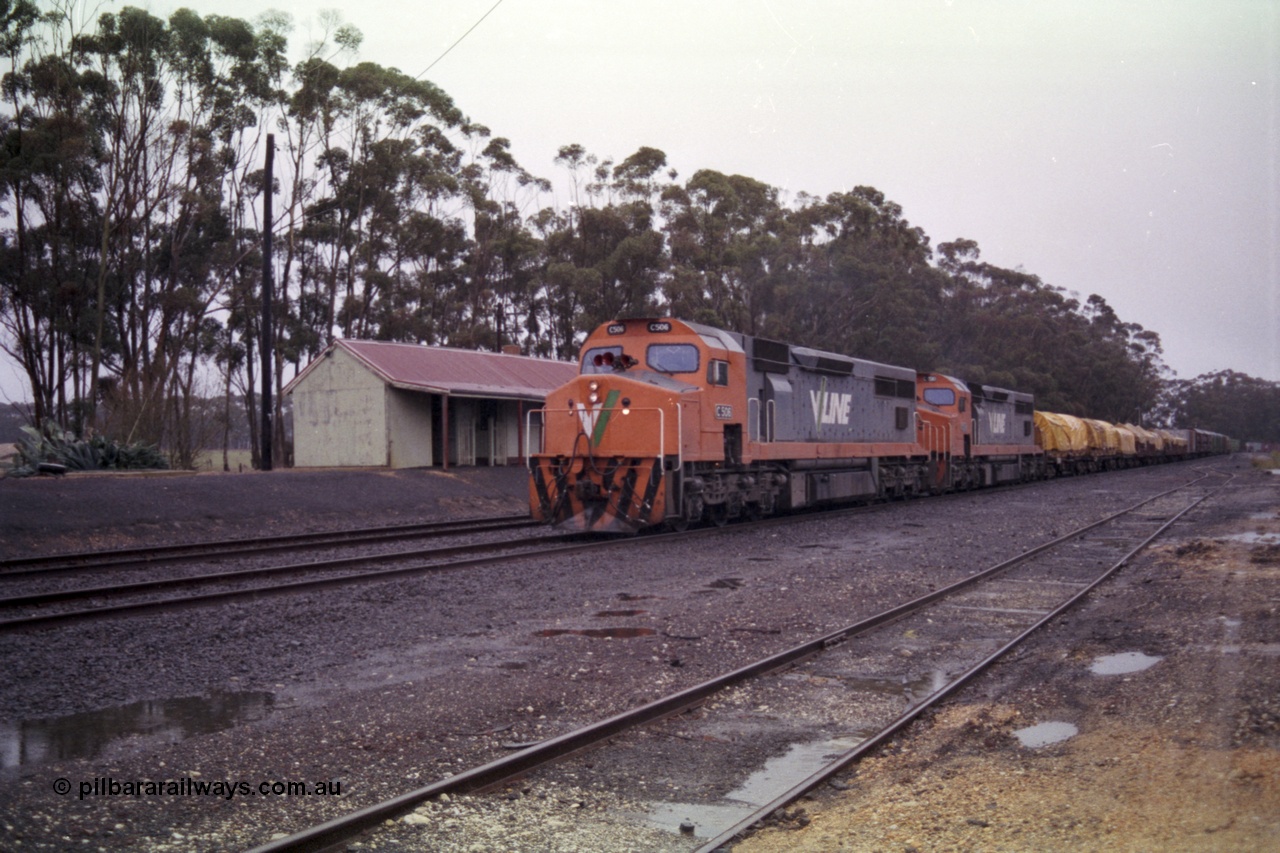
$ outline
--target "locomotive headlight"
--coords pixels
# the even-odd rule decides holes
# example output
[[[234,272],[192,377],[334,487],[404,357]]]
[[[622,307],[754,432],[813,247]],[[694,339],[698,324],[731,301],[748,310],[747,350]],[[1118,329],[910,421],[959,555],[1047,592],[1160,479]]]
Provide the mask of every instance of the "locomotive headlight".
[[[622,415],[629,415],[631,402],[629,398],[624,397],[621,401],[622,407]]]
[[[599,383],[594,380],[590,382],[588,386],[590,391],[594,392],[598,391],[599,387]]]
[[[594,403],[598,402],[599,398],[598,394],[596,392],[592,391],[589,395],[588,399],[590,403],[594,404]]]

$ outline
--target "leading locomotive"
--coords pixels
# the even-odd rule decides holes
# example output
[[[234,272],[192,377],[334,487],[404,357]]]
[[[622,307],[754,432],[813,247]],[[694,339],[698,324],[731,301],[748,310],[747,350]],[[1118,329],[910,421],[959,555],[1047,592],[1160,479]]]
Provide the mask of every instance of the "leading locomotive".
[[[678,529],[703,520],[719,524],[740,516],[753,517],[825,503],[900,497],[1042,477],[1048,462],[1035,440],[1032,396],[931,374],[669,319],[622,319],[599,327],[583,343],[580,376],[550,394],[526,433],[538,446],[529,453],[531,507],[534,518],[577,530],[629,533],[662,523]]]

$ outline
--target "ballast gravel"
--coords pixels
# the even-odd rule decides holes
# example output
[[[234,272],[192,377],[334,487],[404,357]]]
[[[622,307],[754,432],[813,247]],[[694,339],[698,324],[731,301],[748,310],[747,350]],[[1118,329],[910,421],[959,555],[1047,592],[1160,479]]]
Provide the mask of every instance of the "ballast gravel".
[[[0,783],[0,822],[8,849],[240,850],[399,794],[718,674],[928,591],[1195,475],[1183,464],[876,507],[865,514],[795,519],[783,526],[727,531],[677,544],[656,542],[566,558],[0,637],[0,725],[5,737]],[[1114,817],[1078,816],[1049,795],[1075,764],[1053,764],[1066,752],[1114,802],[1160,802],[1196,773],[1153,778],[1145,800],[1139,772],[1108,776],[1108,759],[1155,752],[1178,758],[1212,731],[1234,733],[1214,749],[1250,749],[1248,761],[1205,765],[1250,795],[1237,810],[1182,837],[1176,822],[1164,821],[1172,843],[1273,839],[1276,780],[1276,680],[1275,565],[1244,554],[1244,571],[1213,569],[1237,547],[1224,531],[1279,529],[1277,479],[1254,473],[1243,460],[1214,462],[1248,481],[1234,500],[1189,521],[1175,544],[1124,570],[1119,581],[1050,635],[1030,672],[990,679],[912,730],[910,746],[892,748],[746,844],[743,849],[934,848],[931,832],[952,832],[955,849],[1030,849],[1041,836],[1063,850],[1078,841],[1153,839]],[[520,510],[526,497],[523,471],[496,470],[401,478],[378,472],[225,476],[206,490],[200,476],[160,493],[149,480],[92,481],[89,490],[110,488],[119,515],[101,501],[81,525],[46,508],[49,532],[32,531],[39,509],[27,508],[17,537],[27,549],[71,550],[74,543],[183,536],[198,539],[261,528],[345,526],[390,515],[384,507],[383,485],[402,502],[395,520]],[[433,802],[351,844],[350,849],[688,850],[691,840],[633,819],[646,805],[696,783],[654,768],[652,784],[621,797],[553,776],[516,789]],[[1110,698],[1090,680],[1055,681],[1066,663],[1124,650],[1166,655],[1144,678],[1105,683],[1123,690]],[[186,696],[227,710],[227,728],[200,733],[193,722],[111,739],[108,730]],[[248,784],[253,795],[79,795],[85,782],[158,784],[184,780]],[[1012,731],[1068,713],[1109,724],[1042,752],[1019,752]],[[101,730],[96,754],[59,756],[29,738],[74,713]],[[0,482],[0,504],[74,500],[81,483]],[[772,746],[747,742],[716,771],[738,780],[762,764]],[[257,793],[258,785],[283,781],[323,785],[337,795],[277,796]],[[1212,646],[1215,669],[1170,663],[1179,649]],[[1184,721],[1194,742],[1165,743],[1162,713]],[[1224,653],[1231,621],[1243,652]],[[1050,824],[1055,834],[999,835]],[[1145,827],[1160,822],[1155,805],[1139,814]],[[1117,749],[1128,730],[1135,736],[1128,754]],[[1075,753],[1098,744],[1110,754]]]

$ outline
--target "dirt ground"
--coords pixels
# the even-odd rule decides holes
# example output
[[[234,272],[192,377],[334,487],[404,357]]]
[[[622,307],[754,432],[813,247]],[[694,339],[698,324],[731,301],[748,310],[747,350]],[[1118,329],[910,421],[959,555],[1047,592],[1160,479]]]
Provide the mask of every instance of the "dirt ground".
[[[525,495],[528,474],[520,466],[486,468],[381,470],[373,469],[292,469],[269,472],[224,473],[160,472],[114,473],[75,473],[60,477],[0,479],[0,556],[76,551],[175,541],[214,541],[231,537],[427,521],[437,518],[528,513],[526,504],[513,505],[511,497]]]
[[[1280,849],[1280,505],[1277,478],[1259,477],[1225,494],[1206,510],[1213,519],[1193,537],[1157,547],[1013,664],[999,666],[892,747],[787,814],[789,818],[733,849],[746,853],[848,850],[918,851],[1075,850],[1150,851],[1255,851]],[[1151,668],[1126,674],[1094,675],[1089,665],[1104,655],[1132,652],[1160,658]],[[1079,734],[1048,746],[1025,747],[1014,732],[1050,721],[1074,725]]]

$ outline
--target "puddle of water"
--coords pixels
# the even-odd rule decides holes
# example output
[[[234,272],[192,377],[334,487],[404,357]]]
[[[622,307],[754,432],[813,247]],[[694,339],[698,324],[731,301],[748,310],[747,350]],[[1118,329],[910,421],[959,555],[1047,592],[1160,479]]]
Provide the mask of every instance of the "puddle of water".
[[[653,595],[641,594],[619,593],[618,592],[617,597],[620,601],[629,602],[655,599],[657,597]]]
[[[740,578],[725,578],[710,582],[707,586],[713,589],[739,589],[745,584],[744,580]]]
[[[1247,645],[1227,644],[1216,646],[1204,646],[1205,650],[1222,654],[1253,654],[1267,656],[1280,656],[1280,643],[1255,643]]]
[[[1036,748],[1063,741],[1079,734],[1076,726],[1070,723],[1053,721],[1042,723],[1014,731],[1014,735],[1018,738],[1022,746],[1030,748]]]
[[[1219,537],[1215,537],[1223,540],[1254,545],[1258,544],[1267,545],[1275,545],[1280,544],[1280,533],[1270,532],[1265,533],[1251,532],[1231,534]]]
[[[613,628],[585,629],[547,629],[535,632],[534,636],[541,637],[554,637],[564,635],[578,635],[592,638],[613,639],[625,639],[648,636],[652,636],[656,633],[655,629],[640,627],[615,627]]]
[[[630,609],[628,610],[606,610],[595,613],[593,617],[600,618],[623,617],[629,617],[645,615],[650,611],[637,609]]]
[[[726,795],[725,801],[712,804],[674,803],[657,803],[642,817],[647,821],[669,831],[680,833],[682,824],[689,823],[694,826],[693,836],[707,838],[713,837],[810,776],[833,758],[857,746],[863,739],[861,735],[816,742],[793,744],[787,753],[767,761],[761,769],[750,775],[740,787]]]
[[[223,730],[240,723],[262,719],[271,712],[274,702],[274,693],[250,692],[215,692],[207,696],[142,701],[123,706],[53,718],[23,720],[16,723],[0,723],[0,769],[52,761],[95,758],[114,742],[132,736],[142,736],[172,741]]]
[[[1098,658],[1090,665],[1090,673],[1097,675],[1111,675],[1124,674],[1142,671],[1162,660],[1162,656],[1149,656],[1139,652],[1127,652]]]

